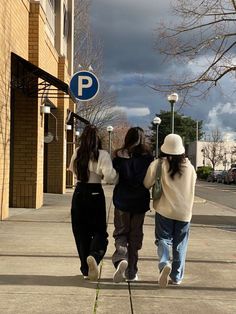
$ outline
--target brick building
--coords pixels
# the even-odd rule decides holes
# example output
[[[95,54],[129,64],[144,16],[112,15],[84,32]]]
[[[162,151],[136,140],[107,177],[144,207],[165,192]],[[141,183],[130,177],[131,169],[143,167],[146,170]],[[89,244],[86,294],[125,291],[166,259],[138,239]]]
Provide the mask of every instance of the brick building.
[[[43,203],[43,192],[64,193],[66,185],[66,170],[67,140],[72,141],[73,134],[66,131],[67,109],[74,111],[74,101],[69,89],[68,83],[73,72],[73,42],[74,0],[10,0],[0,2],[0,130],[0,220],[7,218],[9,214],[9,207],[26,208],[40,208]]]

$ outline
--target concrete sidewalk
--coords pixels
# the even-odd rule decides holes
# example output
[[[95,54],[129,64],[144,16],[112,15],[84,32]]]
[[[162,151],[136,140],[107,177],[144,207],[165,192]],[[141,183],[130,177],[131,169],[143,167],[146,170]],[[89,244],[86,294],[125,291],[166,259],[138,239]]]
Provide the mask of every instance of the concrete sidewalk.
[[[111,261],[111,257],[114,247],[112,236],[113,228],[113,207],[111,201],[113,186],[106,185],[104,189],[106,194],[108,218],[108,231],[110,235],[110,239],[107,253],[100,268],[100,278],[98,282],[85,281],[82,277],[79,270],[79,262],[71,230],[70,217],[70,204],[73,190],[69,190],[65,195],[45,194],[45,206],[38,210],[28,209],[12,209],[10,218],[0,223],[0,313],[12,313],[16,314],[35,313],[66,313],[89,314],[93,313],[106,314],[133,313],[137,314],[156,313],[160,314],[223,313],[236,313],[236,211],[198,198],[195,199],[189,247],[188,251],[185,278],[181,286],[169,286],[165,289],[159,289],[157,282],[158,274],[156,248],[154,244],[154,211],[148,212],[145,219],[143,248],[140,252],[139,269],[139,282],[114,284],[112,278],[114,270]]]

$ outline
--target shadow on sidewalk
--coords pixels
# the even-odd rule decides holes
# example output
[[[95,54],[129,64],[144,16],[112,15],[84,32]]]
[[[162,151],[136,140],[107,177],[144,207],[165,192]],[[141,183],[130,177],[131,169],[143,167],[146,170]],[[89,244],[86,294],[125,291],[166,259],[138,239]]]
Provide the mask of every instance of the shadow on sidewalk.
[[[135,283],[128,283],[124,282],[120,284],[114,284],[111,278],[102,278],[97,282],[93,282],[83,279],[82,275],[72,276],[57,276],[35,275],[0,275],[0,285],[6,285],[35,286],[44,286],[67,287],[76,287],[91,288],[98,289],[96,288],[107,290],[123,290],[128,288],[128,284],[134,290],[151,290],[160,289],[156,281],[143,281],[141,280]],[[189,286],[183,285],[178,287],[169,285],[167,289],[176,289],[202,291],[217,291],[228,292],[235,291],[235,288],[198,286]]]
[[[191,224],[201,225],[205,225],[214,226],[216,227],[224,230],[236,232],[236,216],[231,216],[203,215],[193,215],[191,222]]]

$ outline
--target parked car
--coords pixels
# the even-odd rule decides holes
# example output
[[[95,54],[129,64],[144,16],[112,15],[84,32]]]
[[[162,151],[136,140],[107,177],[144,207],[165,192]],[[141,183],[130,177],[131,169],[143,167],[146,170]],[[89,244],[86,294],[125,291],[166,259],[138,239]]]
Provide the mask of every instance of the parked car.
[[[236,167],[229,169],[225,177],[224,183],[228,184],[235,183],[236,183]]]
[[[213,171],[209,174],[207,178],[207,182],[215,182],[218,174],[222,172],[221,170],[216,170],[214,171]]]
[[[229,171],[224,170],[222,171],[216,175],[216,182],[219,183],[224,183],[225,182],[225,178],[228,172]]]

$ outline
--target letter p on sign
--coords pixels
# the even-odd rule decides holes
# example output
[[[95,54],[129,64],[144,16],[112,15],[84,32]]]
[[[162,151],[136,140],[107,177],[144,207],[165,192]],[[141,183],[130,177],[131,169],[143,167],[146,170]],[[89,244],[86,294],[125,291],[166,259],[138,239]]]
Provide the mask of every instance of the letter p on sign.
[[[83,95],[83,89],[85,88],[89,88],[91,87],[93,82],[91,77],[89,76],[79,76],[78,79],[78,95],[81,96]]]
[[[82,101],[86,101],[90,100],[95,97],[98,92],[99,88],[99,83],[97,78],[92,72],[88,71],[80,71],[76,73],[75,73],[72,78],[70,82],[70,88],[76,99]]]

